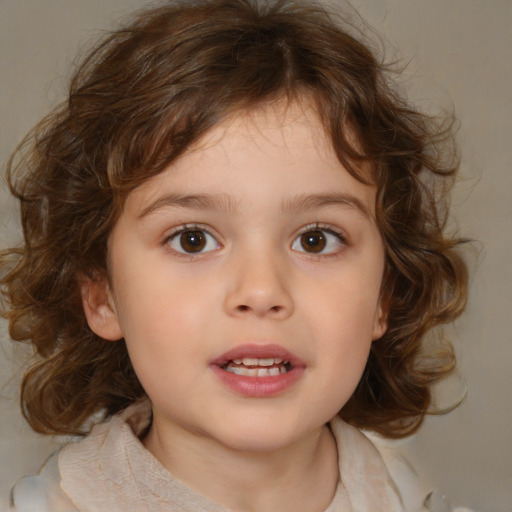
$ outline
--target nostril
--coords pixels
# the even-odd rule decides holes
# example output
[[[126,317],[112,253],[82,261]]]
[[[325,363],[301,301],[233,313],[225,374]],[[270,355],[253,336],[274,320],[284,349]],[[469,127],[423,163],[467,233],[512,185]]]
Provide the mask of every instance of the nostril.
[[[240,305],[236,308],[241,312],[246,312],[251,310],[251,307],[246,305]],[[268,311],[278,313],[276,312],[280,312],[282,310],[282,306],[278,305],[270,307]]]

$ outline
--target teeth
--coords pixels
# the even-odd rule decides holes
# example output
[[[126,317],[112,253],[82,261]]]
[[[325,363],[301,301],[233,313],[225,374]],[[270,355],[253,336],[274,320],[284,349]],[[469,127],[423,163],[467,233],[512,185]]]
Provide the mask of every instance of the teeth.
[[[279,358],[246,358],[240,359],[234,359],[232,363],[238,364],[242,364],[249,367],[253,366],[266,367],[283,363],[283,360]]]
[[[237,375],[253,377],[260,377],[277,376],[285,373],[290,370],[289,362],[280,358],[256,358],[247,357],[234,359],[223,366],[223,369]]]
[[[229,365],[224,369],[227,371],[241,376],[256,377],[262,377],[277,376],[286,373],[287,369],[283,366],[262,367],[256,368],[249,368],[242,366]]]

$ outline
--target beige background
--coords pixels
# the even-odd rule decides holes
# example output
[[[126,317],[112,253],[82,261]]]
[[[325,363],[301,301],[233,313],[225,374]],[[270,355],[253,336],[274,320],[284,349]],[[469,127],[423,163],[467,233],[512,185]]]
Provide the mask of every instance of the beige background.
[[[461,232],[481,242],[471,256],[474,274],[468,311],[451,333],[460,355],[460,373],[469,388],[465,404],[448,416],[429,419],[420,434],[406,444],[420,472],[445,491],[454,506],[464,504],[480,511],[497,512],[512,511],[512,443],[510,434],[512,421],[512,339],[511,328],[512,306],[512,150],[512,0],[353,0],[360,13],[386,38],[390,57],[401,56],[406,62],[412,59],[405,72],[404,83],[411,97],[429,110],[436,104],[450,106],[452,101],[461,120],[460,141],[463,152],[463,177],[456,190],[454,209]],[[0,159],[3,164],[16,144],[28,130],[64,93],[67,73],[76,53],[122,15],[149,2],[142,0],[0,0]],[[52,447],[52,440],[43,440],[30,433],[18,414],[16,399],[18,364],[2,324],[0,363],[0,509],[4,509],[7,490],[19,475],[33,471]],[[15,206],[1,186],[0,195],[0,246],[18,238]],[[460,384],[454,380],[448,391],[456,391]]]

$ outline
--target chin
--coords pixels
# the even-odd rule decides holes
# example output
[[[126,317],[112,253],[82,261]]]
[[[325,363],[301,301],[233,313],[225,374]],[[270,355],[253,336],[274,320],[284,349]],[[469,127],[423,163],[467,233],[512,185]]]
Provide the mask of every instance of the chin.
[[[270,422],[261,422],[250,421],[244,424],[238,424],[235,429],[231,423],[229,431],[224,430],[217,436],[217,440],[227,448],[237,451],[248,452],[258,452],[262,453],[282,450],[294,444],[308,433],[296,426],[286,425],[279,425],[274,421]]]

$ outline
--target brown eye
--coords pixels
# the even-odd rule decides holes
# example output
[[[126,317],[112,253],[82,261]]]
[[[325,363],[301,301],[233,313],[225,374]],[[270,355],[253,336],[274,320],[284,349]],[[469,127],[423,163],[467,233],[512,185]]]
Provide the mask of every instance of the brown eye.
[[[206,238],[203,232],[199,231],[187,231],[180,234],[180,244],[184,251],[190,253],[194,253],[201,252],[204,248],[206,244]]]
[[[304,233],[300,236],[300,244],[304,251],[311,253],[318,253],[322,252],[325,248],[327,243],[326,238],[323,232],[319,230],[315,230]]]
[[[219,244],[213,236],[203,229],[184,229],[169,238],[167,242],[168,245],[177,252],[185,254],[195,254],[208,252],[219,248]]]
[[[330,228],[322,228],[314,226],[310,229],[297,236],[291,245],[292,250],[299,252],[311,254],[324,255],[334,254],[338,252],[347,245],[346,238],[342,233]]]

